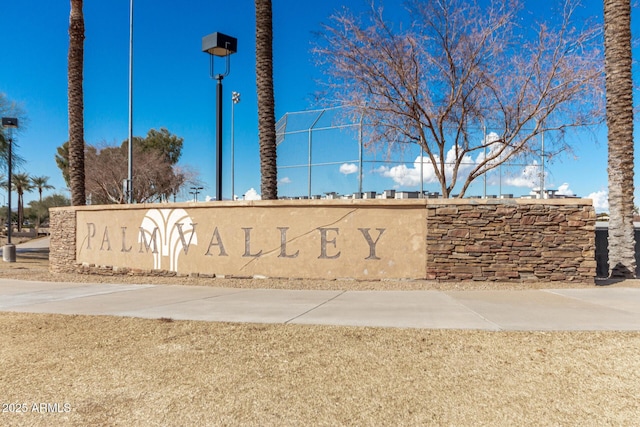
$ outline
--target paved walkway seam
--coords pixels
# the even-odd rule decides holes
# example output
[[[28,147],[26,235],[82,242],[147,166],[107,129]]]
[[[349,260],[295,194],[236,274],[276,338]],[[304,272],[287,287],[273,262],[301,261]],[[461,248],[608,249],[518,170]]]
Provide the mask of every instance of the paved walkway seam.
[[[304,312],[285,321],[284,324],[288,324],[293,321],[300,318],[326,304],[345,294],[348,291],[344,290],[343,291],[310,309]]]
[[[477,316],[484,321],[492,325],[496,328],[496,331],[502,331],[506,330],[499,325],[477,311],[469,307],[461,302],[455,298],[448,292],[444,290],[443,294],[445,295],[452,301],[459,306],[462,307]]]

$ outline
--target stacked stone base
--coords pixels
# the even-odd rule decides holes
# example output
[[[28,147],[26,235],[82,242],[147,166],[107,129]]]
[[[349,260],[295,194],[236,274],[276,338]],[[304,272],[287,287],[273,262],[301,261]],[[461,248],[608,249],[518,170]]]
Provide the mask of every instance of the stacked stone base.
[[[576,204],[566,204],[507,202],[457,203],[453,200],[427,206],[427,279],[444,280],[521,281],[593,281],[595,274],[595,212],[590,203]]]
[[[49,270],[53,273],[71,273],[75,272],[76,266],[76,212],[71,208],[58,208],[50,210],[50,239]]]

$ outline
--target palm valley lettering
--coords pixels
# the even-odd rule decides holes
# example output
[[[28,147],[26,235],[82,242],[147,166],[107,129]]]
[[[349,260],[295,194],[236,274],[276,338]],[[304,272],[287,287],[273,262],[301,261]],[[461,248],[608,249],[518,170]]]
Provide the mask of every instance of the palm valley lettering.
[[[111,252],[118,251],[125,253],[131,252],[159,254],[159,246],[163,244],[160,230],[157,226],[151,230],[140,226],[134,233],[127,227],[97,227],[95,223],[87,222],[86,226],[85,249]],[[252,240],[257,234],[265,230],[256,230],[252,227],[240,227],[237,233],[222,233],[217,226],[213,231],[208,234],[206,249],[202,255],[224,257],[229,257],[228,242],[240,236],[244,238],[244,250],[241,257],[257,258],[272,252],[278,252],[278,258],[297,258],[300,254],[300,249],[296,249],[294,239],[287,235],[291,227],[276,227],[274,244],[271,248],[252,246]],[[339,259],[344,249],[352,249],[354,245],[361,245],[366,260],[380,260],[377,249],[386,228],[357,228],[361,237],[358,242],[349,242],[347,246],[340,239],[340,227],[319,227],[312,230],[319,239],[317,250],[317,259]],[[171,232],[176,232],[184,255],[188,255],[191,248],[197,227],[197,223],[174,223]],[[133,235],[137,235],[135,241]]]

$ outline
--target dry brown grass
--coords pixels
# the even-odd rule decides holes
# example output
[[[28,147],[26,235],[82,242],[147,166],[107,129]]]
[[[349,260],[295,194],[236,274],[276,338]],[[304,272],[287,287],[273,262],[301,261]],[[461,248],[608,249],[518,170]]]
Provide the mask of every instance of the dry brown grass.
[[[69,403],[70,413],[1,413],[0,425],[134,426],[139,425],[188,426],[215,425],[636,425],[640,411],[640,333],[553,333],[449,331],[284,325],[261,325],[98,317],[2,313],[0,319],[3,341],[1,349],[0,395],[3,403],[41,403]]]
[[[446,331],[291,325],[257,325],[89,316],[0,313],[1,347],[0,404],[25,404],[28,413],[0,412],[0,426],[68,426],[341,425],[637,425],[640,408],[640,332],[514,332]],[[0,276],[36,280],[163,282],[221,286],[349,288],[360,286],[417,286],[412,282],[371,283],[347,282],[245,280],[189,278],[153,279],[67,275],[51,277],[47,270],[46,253],[18,254],[17,263],[0,263]],[[43,403],[62,413],[33,413]]]

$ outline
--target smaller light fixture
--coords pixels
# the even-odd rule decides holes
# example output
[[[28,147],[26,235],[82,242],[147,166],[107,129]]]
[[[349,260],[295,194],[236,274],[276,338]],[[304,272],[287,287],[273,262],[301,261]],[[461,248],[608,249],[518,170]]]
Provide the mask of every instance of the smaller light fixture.
[[[219,32],[215,32],[202,38],[202,51],[210,54],[216,56],[224,57],[237,52],[237,39]]]
[[[17,128],[18,126],[18,119],[16,118],[11,118],[3,117],[2,120],[2,125],[3,127],[12,128]]]

